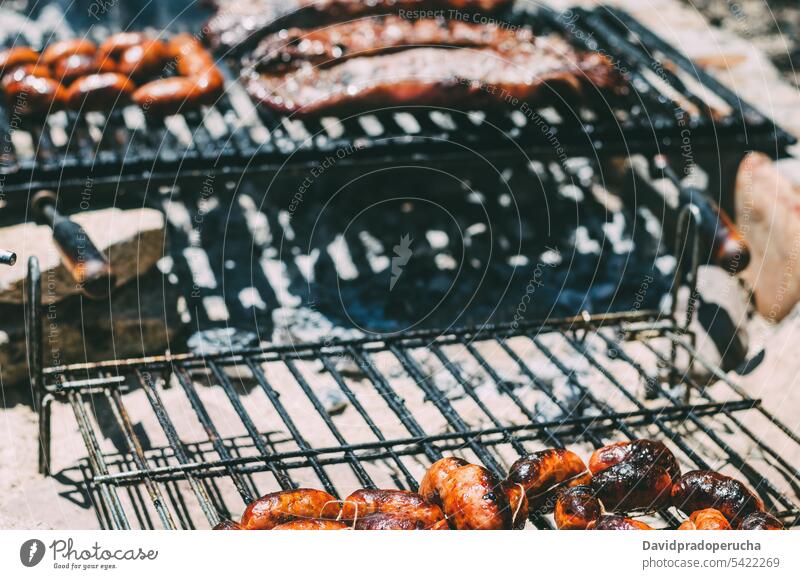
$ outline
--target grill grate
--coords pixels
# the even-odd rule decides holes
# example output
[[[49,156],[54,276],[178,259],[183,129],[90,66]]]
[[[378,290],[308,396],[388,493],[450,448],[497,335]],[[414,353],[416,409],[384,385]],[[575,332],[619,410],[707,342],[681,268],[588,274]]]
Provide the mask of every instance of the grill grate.
[[[415,489],[427,466],[444,454],[457,454],[503,475],[520,454],[551,446],[566,446],[587,456],[593,448],[623,438],[650,437],[666,441],[686,469],[711,468],[747,480],[770,509],[790,525],[798,523],[797,485],[800,438],[694,351],[691,337],[670,321],[656,319],[651,311],[449,331],[446,335],[428,331],[383,339],[369,338],[325,344],[303,344],[208,356],[178,355],[51,368],[44,372],[45,406],[56,400],[70,405],[89,453],[82,470],[102,526],[116,528],[205,528],[223,517],[238,516],[248,501],[267,492],[299,486],[319,487],[341,497],[361,486]],[[676,370],[674,355],[687,357],[716,374],[717,382],[704,388]],[[676,526],[677,514],[667,511],[651,516],[660,527]],[[545,513],[532,513],[532,525],[549,529],[553,523]],[[332,410],[325,397],[336,390],[345,409]]]
[[[53,186],[83,188],[109,184],[173,182],[177,170],[184,176],[249,172],[286,173],[305,170],[336,151],[348,152],[336,164],[339,169],[370,162],[383,163],[422,158],[461,158],[470,150],[497,157],[519,155],[520,149],[538,158],[635,151],[648,154],[678,149],[689,133],[694,148],[714,154],[730,151],[758,150],[780,156],[791,137],[629,16],[615,10],[575,11],[569,19],[541,7],[534,15],[518,11],[509,16],[511,24],[558,31],[576,43],[608,54],[629,73],[634,91],[613,104],[596,94],[606,111],[542,109],[526,115],[521,111],[498,112],[408,108],[389,110],[342,119],[332,117],[311,121],[279,117],[265,110],[257,110],[236,80],[237,71],[226,63],[220,63],[228,81],[228,92],[216,105],[199,112],[173,116],[164,123],[148,122],[135,106],[105,114],[62,112],[50,115],[43,126],[20,123],[7,109],[0,110],[2,138],[12,146],[4,148],[2,178],[7,192]]]

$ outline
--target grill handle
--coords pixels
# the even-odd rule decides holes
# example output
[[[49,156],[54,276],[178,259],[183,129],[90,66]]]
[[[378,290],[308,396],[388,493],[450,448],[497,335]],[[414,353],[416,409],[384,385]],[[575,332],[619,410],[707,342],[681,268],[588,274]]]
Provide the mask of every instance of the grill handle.
[[[115,284],[115,277],[106,256],[97,248],[83,228],[68,217],[59,213],[56,207],[57,196],[53,191],[43,190],[35,194],[32,200],[32,208],[36,218],[50,226],[53,232],[53,238],[61,254],[64,264],[75,282],[89,299],[102,299],[108,297],[111,289]]]
[[[693,204],[698,208],[701,217],[699,233],[705,243],[710,246],[710,262],[733,275],[741,272],[749,265],[751,258],[750,248],[731,218],[718,204],[702,191],[696,188],[683,186],[664,155],[657,155],[653,160],[652,168],[656,176],[662,176],[667,178],[675,185],[679,192],[679,203],[681,207]]]

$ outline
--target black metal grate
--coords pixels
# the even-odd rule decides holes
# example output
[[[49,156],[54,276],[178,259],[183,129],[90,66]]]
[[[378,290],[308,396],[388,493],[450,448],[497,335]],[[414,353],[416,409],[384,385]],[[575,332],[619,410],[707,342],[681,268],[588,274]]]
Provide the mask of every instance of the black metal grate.
[[[256,110],[235,78],[238,72],[224,63],[220,63],[228,79],[228,93],[214,106],[201,112],[173,116],[167,123],[147,121],[135,106],[105,114],[55,113],[42,125],[10,124],[9,110],[0,110],[0,137],[13,145],[4,149],[2,176],[6,192],[56,186],[84,189],[107,183],[173,182],[177,170],[184,177],[217,173],[232,175],[257,172],[289,174],[304,170],[337,150],[349,152],[335,164],[339,169],[371,163],[383,163],[422,158],[442,159],[463,158],[468,150],[491,156],[517,156],[522,151],[537,158],[613,153],[677,151],[689,133],[694,148],[717,155],[725,151],[761,150],[778,157],[793,138],[626,14],[615,10],[575,11],[570,18],[541,8],[534,14],[517,12],[509,16],[510,23],[560,32],[579,45],[608,53],[627,73],[633,90],[629,96],[610,103],[596,94],[601,110],[557,110],[552,107],[527,115],[518,110],[504,113],[405,108],[349,117],[306,121],[276,116],[265,110]],[[716,95],[715,102],[706,102],[710,94]]]
[[[456,454],[503,475],[519,454],[551,446],[566,446],[588,457],[593,448],[623,438],[649,437],[663,440],[673,449],[685,469],[710,467],[744,479],[763,497],[768,508],[790,525],[798,524],[799,437],[695,352],[690,336],[674,325],[644,312],[447,332],[420,332],[399,337],[321,344],[305,344],[210,356],[181,355],[68,366],[44,371],[45,407],[55,401],[70,404],[89,453],[83,472],[102,526],[114,528],[206,528],[226,516],[238,517],[248,501],[267,492],[298,486],[319,487],[341,497],[361,486],[415,489],[427,466],[443,455]],[[675,358],[689,357],[719,379],[705,388],[675,370]],[[679,517],[667,510],[651,517],[659,527],[675,527]],[[532,513],[532,524],[543,529],[553,526],[547,515]],[[341,408],[333,410],[327,397],[336,390]]]

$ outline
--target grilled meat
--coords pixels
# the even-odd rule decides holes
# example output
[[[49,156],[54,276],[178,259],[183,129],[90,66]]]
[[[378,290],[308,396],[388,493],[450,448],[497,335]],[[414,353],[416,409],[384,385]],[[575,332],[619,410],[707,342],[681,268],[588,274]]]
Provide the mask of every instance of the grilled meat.
[[[757,495],[744,484],[738,480],[713,471],[696,470],[685,474],[674,483],[671,493],[673,506],[685,512],[692,512],[703,509],[712,508],[717,509],[733,525],[737,525],[751,513],[764,510],[764,503]]]
[[[558,494],[554,516],[557,527],[562,530],[585,530],[589,525],[603,514],[603,507],[590,486],[582,485],[565,489]]]
[[[610,62],[598,54],[580,55],[569,49],[564,53],[557,49],[560,43],[540,40],[534,44],[518,43],[519,50],[502,53],[492,48],[470,49],[417,48],[381,56],[353,58],[327,69],[306,67],[283,76],[253,75],[247,83],[248,91],[255,100],[279,113],[308,115],[353,113],[380,107],[411,105],[460,107],[465,106],[487,107],[491,106],[518,107],[562,100],[573,102],[584,98],[587,85],[594,85],[603,90],[611,90],[622,86],[621,79],[614,72]]]
[[[339,501],[331,495],[323,491],[313,489],[302,488],[292,490],[280,491],[268,494],[250,503],[242,516],[241,527],[247,530],[269,530],[281,524],[289,522],[299,518],[312,518],[335,519],[340,510]]]
[[[229,0],[217,2],[217,13],[209,20],[204,29],[208,35],[208,41],[213,48],[229,51],[251,43],[269,33],[286,27],[297,26],[311,27],[345,21],[371,15],[396,14],[412,19],[435,16],[447,17],[454,10],[460,14],[479,13],[484,14],[496,12],[510,6],[514,0],[373,0],[368,2],[363,0]]]
[[[683,522],[678,528],[678,530],[731,530],[731,525],[722,513],[717,510],[712,508],[698,510],[691,514],[690,518]]]
[[[341,519],[356,522],[361,518],[374,513],[388,513],[413,519],[425,528],[432,528],[445,519],[444,514],[438,505],[428,502],[420,495],[411,491],[395,490],[361,489],[352,493],[342,502]]]
[[[349,58],[391,52],[413,47],[434,46],[451,48],[462,47],[491,47],[500,52],[507,52],[518,47],[521,42],[532,42],[533,36],[529,29],[512,30],[491,24],[483,25],[440,19],[425,19],[413,21],[395,16],[383,16],[356,20],[332,26],[308,30],[300,28],[293,28],[266,36],[245,60],[245,67],[251,67],[259,73],[277,73],[295,69],[303,65],[331,66]]]

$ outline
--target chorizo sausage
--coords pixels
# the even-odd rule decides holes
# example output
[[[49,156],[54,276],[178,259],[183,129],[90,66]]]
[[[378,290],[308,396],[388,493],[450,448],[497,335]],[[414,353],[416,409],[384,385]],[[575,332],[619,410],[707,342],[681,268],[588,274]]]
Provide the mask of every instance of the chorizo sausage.
[[[11,83],[5,88],[6,99],[9,107],[15,114],[26,116],[45,114],[52,110],[59,110],[63,108],[66,100],[65,92],[62,86],[53,79],[31,75],[25,75],[22,79]]]
[[[690,518],[683,522],[678,528],[678,530],[731,530],[731,525],[721,512],[712,508],[699,510],[691,514]]]
[[[133,83],[126,77],[118,73],[101,73],[85,76],[75,81],[70,87],[67,94],[67,99],[69,107],[76,110],[81,109],[86,111],[103,110],[109,110],[118,102],[126,102],[133,93]]]
[[[460,458],[454,457],[445,457],[433,463],[424,476],[419,486],[418,493],[426,500],[441,505],[440,491],[445,479],[456,469],[469,464],[468,462]]]
[[[433,526],[445,518],[443,511],[439,506],[426,500],[419,494],[411,491],[394,490],[360,489],[350,494],[342,503],[341,519],[356,522],[361,518],[374,513],[389,513],[400,515],[420,521],[425,528]]]
[[[114,72],[115,68],[112,62],[105,60],[100,60],[93,56],[89,56],[81,54],[75,54],[59,60],[53,67],[53,77],[66,85],[71,84],[76,79],[93,74],[108,72]]]
[[[448,522],[444,518],[431,526],[417,518],[405,514],[385,513],[380,512],[373,513],[357,519],[354,526],[355,530],[449,530]]]
[[[453,527],[459,530],[496,530],[512,528],[512,512],[504,485],[488,470],[480,466],[470,464],[455,469],[445,480],[441,490],[441,498],[445,514]]]
[[[785,528],[782,522],[774,516],[762,511],[755,511],[743,518],[738,527],[741,530],[784,530]]]
[[[15,82],[18,82],[27,76],[30,76],[46,78],[51,78],[50,69],[40,64],[27,64],[19,66],[8,71],[2,78],[1,83],[3,90]]]
[[[512,528],[516,529],[520,529],[525,526],[529,512],[529,502],[526,494],[520,485],[513,485],[505,482],[504,486],[512,515]]]
[[[14,69],[23,65],[33,64],[37,64],[40,58],[39,53],[28,47],[14,47],[0,51],[0,77]]]
[[[52,43],[42,52],[41,59],[44,64],[51,67],[55,66],[59,60],[76,54],[90,56],[94,56],[97,50],[96,44],[84,38],[77,38],[59,41]]]
[[[522,485],[529,499],[546,491],[552,487],[580,475],[586,471],[586,466],[580,457],[571,451],[564,449],[549,449],[530,454],[518,460],[512,465],[507,479],[509,483]]]
[[[601,515],[599,518],[589,524],[587,530],[652,530],[654,529],[645,523],[619,515]]]
[[[146,77],[150,77],[162,72],[171,55],[167,45],[163,42],[159,40],[146,40],[146,41],[128,48],[121,54],[117,67],[119,72],[131,77],[140,79]]]
[[[672,484],[672,477],[662,468],[655,465],[646,465],[633,461],[624,461],[616,464],[593,475],[590,486],[597,497],[609,511],[629,512],[642,510],[647,511],[657,510],[669,503]]]
[[[345,530],[349,528],[347,524],[341,521],[317,518],[309,519],[296,519],[276,525],[272,530]]]
[[[666,470],[673,480],[677,480],[680,476],[680,468],[676,459],[671,451],[662,443],[647,439],[636,440],[620,442],[608,445],[596,450],[589,459],[589,468],[592,473],[596,474],[621,462],[634,461],[644,465],[656,465]]]
[[[737,479],[712,471],[696,470],[685,474],[676,481],[671,490],[672,505],[686,513],[708,508],[714,508],[721,512],[731,524],[736,525],[748,515],[756,511],[764,511],[763,501],[752,491]]]
[[[583,485],[564,489],[558,495],[555,507],[554,516],[557,528],[563,530],[585,530],[589,525],[603,514],[603,505],[595,495],[591,487]]]
[[[243,530],[240,524],[230,520],[221,520],[218,524],[214,526],[212,530]]]
[[[141,107],[144,112],[163,116],[175,114],[186,104],[193,93],[194,84],[192,80],[181,77],[172,77],[150,82],[140,87],[134,92],[132,97],[134,102]]]
[[[100,45],[98,51],[98,56],[105,59],[109,59],[118,60],[127,49],[143,43],[148,39],[146,35],[140,32],[120,32],[107,37]]]
[[[267,530],[296,518],[316,518],[335,519],[340,512],[339,501],[327,492],[313,489],[301,488],[302,489],[286,490],[268,494],[250,503],[243,514],[241,522],[242,527],[247,530]]]

